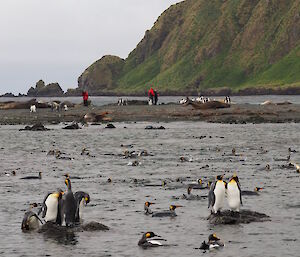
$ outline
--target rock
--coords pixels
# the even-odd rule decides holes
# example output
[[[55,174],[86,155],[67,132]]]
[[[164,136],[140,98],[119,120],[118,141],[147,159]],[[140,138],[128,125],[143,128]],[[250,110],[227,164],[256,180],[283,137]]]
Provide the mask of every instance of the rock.
[[[86,224],[84,224],[80,227],[85,231],[104,231],[109,230],[109,226],[108,228],[106,225],[93,221]]]
[[[0,95],[0,97],[17,97],[12,93],[4,93],[6,94]]]
[[[42,226],[38,231],[39,233],[43,233],[49,235],[58,235],[63,236],[70,233],[88,231],[105,231],[109,230],[109,227],[103,224],[94,221],[81,225],[70,227],[60,226],[51,222],[48,222],[43,225]]]
[[[157,127],[151,126],[153,125],[149,125],[145,127],[145,129],[150,130],[150,129],[163,130],[166,128],[162,126]]]
[[[108,128],[111,129],[116,128],[113,124],[106,124],[108,125],[104,128]]]
[[[226,210],[222,212],[220,213],[222,214],[211,214],[208,218],[210,224],[218,225],[219,224],[241,224],[245,223],[245,224],[253,222],[260,222],[269,221],[271,220],[269,216],[265,214],[253,211],[247,210],[242,210],[238,213],[239,212],[231,212],[230,210]]]
[[[25,128],[23,129],[18,130],[20,131],[46,131],[51,130],[45,127],[44,126],[43,124],[39,123],[38,123],[32,126],[25,126]]]
[[[80,129],[79,125],[77,124],[79,123],[74,123],[72,124],[67,126],[62,129],[67,129],[71,130]]]
[[[32,87],[28,90],[27,95],[28,96],[50,96],[54,97],[57,96],[62,96],[64,93],[62,89],[58,83],[51,83],[47,85],[44,84],[46,83],[42,80],[40,80],[36,83],[36,87],[34,88]]]

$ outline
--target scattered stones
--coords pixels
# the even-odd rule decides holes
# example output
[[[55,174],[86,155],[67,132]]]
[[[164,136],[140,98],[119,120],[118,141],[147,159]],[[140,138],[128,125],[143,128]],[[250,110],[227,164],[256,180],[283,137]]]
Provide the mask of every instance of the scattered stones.
[[[46,131],[51,130],[45,127],[44,126],[44,125],[40,123],[36,123],[38,124],[34,124],[33,126],[25,126],[25,128],[23,129],[18,130],[20,131]]]
[[[149,125],[145,127],[145,129],[150,130],[150,129],[157,130],[163,130],[166,128],[162,126],[157,127],[150,125]]]
[[[128,162],[127,166],[139,166],[141,163],[135,160],[136,161],[130,162],[132,161]]]
[[[109,123],[111,124],[107,124],[105,128],[108,129],[112,129],[116,128],[113,124]]]

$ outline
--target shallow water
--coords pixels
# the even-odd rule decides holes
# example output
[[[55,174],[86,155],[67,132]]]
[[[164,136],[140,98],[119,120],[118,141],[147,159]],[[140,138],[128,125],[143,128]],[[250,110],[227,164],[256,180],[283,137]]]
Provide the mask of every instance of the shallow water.
[[[288,101],[295,104],[300,104],[300,95],[258,95],[256,96],[232,96],[231,99],[233,103],[241,104],[244,103],[255,104],[259,104],[269,100],[275,103],[281,102]],[[101,106],[109,104],[116,103],[120,97],[112,96],[93,96],[89,98],[95,106]],[[51,101],[56,100],[65,101],[69,101],[77,104],[82,102],[82,97],[38,97],[35,99],[42,101]],[[165,104],[173,102],[177,102],[187,96],[160,96],[158,102],[159,103],[163,103]],[[31,97],[22,97],[14,98],[0,97],[0,102],[11,101],[27,101],[33,98]],[[133,100],[147,100],[147,97],[142,97],[126,96],[122,98]],[[212,99],[224,99],[224,97],[209,97]],[[198,96],[194,96],[195,99]]]
[[[157,126],[163,125],[167,130],[144,130],[149,123],[115,123],[116,129],[104,129],[104,125],[98,126],[91,126],[75,131],[61,130],[62,125],[48,126],[54,130],[43,132],[18,132],[19,126],[0,126],[0,191],[2,198],[0,209],[0,256],[7,256],[181,256],[203,255],[202,251],[195,249],[214,231],[226,244],[225,249],[207,254],[212,256],[299,256],[300,248],[300,201],[299,197],[300,183],[300,175],[293,170],[282,169],[278,166],[284,164],[273,159],[286,157],[288,146],[299,151],[290,157],[295,162],[300,162],[300,124],[258,124],[235,125],[213,124],[198,122],[174,122],[168,123],[150,124]],[[85,221],[97,221],[109,226],[111,230],[104,232],[77,232],[69,238],[54,239],[38,233],[22,233],[20,227],[24,213],[30,202],[41,202],[48,191],[64,188],[64,180],[62,175],[67,172],[82,179],[72,179],[72,191],[82,190],[90,193],[91,201],[85,210]],[[233,172],[237,172],[243,189],[251,190],[256,186],[264,188],[259,196],[243,196],[244,208],[266,213],[273,221],[238,225],[209,225],[206,219],[209,213],[206,199],[198,201],[174,200],[173,196],[181,196],[186,191],[176,179],[180,178],[189,180],[182,183],[189,183],[201,177],[206,180],[225,172],[227,179]],[[152,218],[143,214],[143,205],[146,200],[156,202],[152,210],[167,209],[171,203],[184,205],[178,209],[176,218]],[[153,231],[168,240],[166,247],[143,250],[136,245],[142,233],[148,231]],[[153,155],[139,158],[141,165],[136,167],[127,166],[128,160],[119,156],[125,149],[122,145],[132,144],[133,148],[128,149],[139,151],[145,149]],[[51,149],[59,149],[75,159],[70,161],[56,159],[46,154]],[[21,176],[37,174],[40,170],[44,173],[41,181],[19,180]],[[94,157],[80,155],[82,147],[87,147]],[[179,162],[180,155],[192,158],[193,162]],[[3,172],[17,171],[17,177],[6,177]],[[194,190],[193,194],[207,194],[207,190]],[[271,171],[267,172],[263,168],[268,162],[271,166]],[[163,179],[168,183],[166,187],[146,185],[160,185]],[[265,154],[258,154],[261,146],[269,152]],[[239,156],[230,156],[233,146]],[[108,178],[112,178],[112,183],[106,183]],[[208,163],[209,168],[200,169]],[[216,152],[216,146],[222,150]],[[135,177],[139,183],[134,182]]]

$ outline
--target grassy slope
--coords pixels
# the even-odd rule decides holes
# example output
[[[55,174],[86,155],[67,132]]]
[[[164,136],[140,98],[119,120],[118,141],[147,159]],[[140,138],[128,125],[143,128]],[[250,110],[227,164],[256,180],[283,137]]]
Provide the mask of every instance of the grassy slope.
[[[118,92],[143,92],[152,84],[160,91],[174,91],[197,90],[222,87],[229,87],[233,89],[256,86],[283,86],[289,84],[300,85],[300,21],[299,17],[300,0],[229,0],[225,1],[217,0],[187,0],[179,4],[172,6],[161,15],[151,30],[146,33],[144,38],[126,60],[122,71],[115,80],[117,86],[114,90]]]

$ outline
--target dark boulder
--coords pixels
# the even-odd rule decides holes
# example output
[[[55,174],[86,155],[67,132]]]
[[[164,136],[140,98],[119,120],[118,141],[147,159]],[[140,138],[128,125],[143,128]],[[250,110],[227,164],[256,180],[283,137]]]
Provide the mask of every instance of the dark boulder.
[[[253,211],[247,210],[242,210],[238,213],[239,212],[233,212],[229,210],[224,210],[226,211],[223,211],[219,214],[211,214],[208,218],[210,224],[218,225],[219,224],[247,224],[253,222],[260,222],[269,221],[271,220],[269,216],[265,214]]]
[[[72,124],[67,126],[62,129],[66,129],[71,130],[80,129],[79,125],[77,124],[79,123],[74,123]]]
[[[38,124],[34,124],[33,126],[25,126],[25,128],[23,129],[18,130],[20,131],[46,131],[51,130],[45,127],[44,126],[44,125],[40,123],[36,123]]]
[[[157,130],[163,130],[166,128],[162,126],[157,127],[150,125],[149,125],[145,127],[145,129],[150,130],[152,129]]]
[[[113,124],[107,124],[105,128],[107,128],[111,129],[116,128]]]
[[[108,228],[106,225],[93,221],[82,225],[81,228],[85,231],[104,231],[109,230],[109,226]]]

